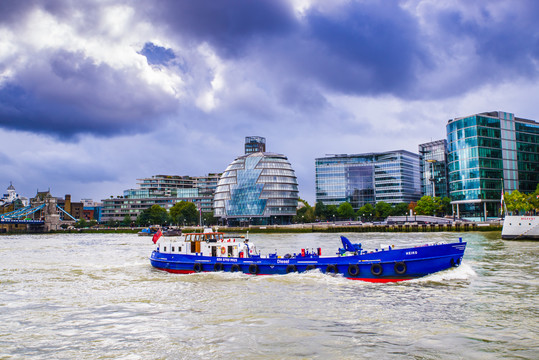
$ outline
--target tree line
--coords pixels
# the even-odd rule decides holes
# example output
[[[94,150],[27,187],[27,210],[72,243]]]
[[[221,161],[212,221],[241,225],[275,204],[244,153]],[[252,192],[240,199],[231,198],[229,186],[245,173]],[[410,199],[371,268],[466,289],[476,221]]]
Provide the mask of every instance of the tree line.
[[[515,214],[522,214],[531,213],[535,214],[539,213],[539,184],[534,192],[526,194],[527,193],[522,193],[517,190],[504,194],[504,201],[508,212]]]
[[[321,221],[352,220],[372,221],[376,219],[384,219],[390,216],[403,216],[409,214],[411,209],[416,215],[423,215],[444,216],[452,213],[450,201],[448,197],[441,198],[439,197],[423,196],[418,202],[391,204],[381,201],[374,205],[369,203],[365,204],[356,211],[354,210],[352,205],[348,202],[341,203],[340,205],[326,205],[319,201],[313,208],[304,200],[300,199],[303,205],[298,211],[293,221],[296,223]]]
[[[381,201],[374,205],[367,203],[355,211],[350,203],[346,202],[336,205],[326,205],[318,201],[314,207],[310,206],[306,200],[298,199],[304,205],[297,210],[297,214],[293,218],[294,223],[308,223],[318,221],[357,220],[370,221],[377,219],[384,219],[390,216],[403,216],[409,214],[411,209],[416,215],[424,215],[443,216],[453,214],[449,197],[438,197],[424,196],[416,202],[392,204]],[[142,211],[134,222],[128,214],[122,221],[110,220],[107,225],[114,227],[121,226],[177,225],[182,226],[198,225],[200,213],[193,202],[179,201],[169,211],[158,205],[154,205]],[[507,210],[512,213],[539,213],[539,184],[533,193],[525,194],[516,190],[504,194],[504,199]],[[216,224],[217,220],[211,212],[206,212],[201,214],[203,223],[209,225]],[[88,221],[81,219],[77,222],[76,227],[90,227],[97,224],[96,220]]]

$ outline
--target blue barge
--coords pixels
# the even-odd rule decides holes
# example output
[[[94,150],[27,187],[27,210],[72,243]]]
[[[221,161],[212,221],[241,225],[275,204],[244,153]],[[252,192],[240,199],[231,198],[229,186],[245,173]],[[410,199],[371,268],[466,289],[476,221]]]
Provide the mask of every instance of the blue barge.
[[[313,252],[302,248],[300,253],[281,256],[273,253],[263,256],[258,252],[255,245],[249,243],[248,239],[236,238],[225,238],[223,233],[215,232],[184,234],[182,238],[162,238],[160,232],[153,237],[156,247],[150,257],[151,265],[158,269],[173,273],[187,274],[191,273],[224,271],[229,272],[239,272],[255,275],[271,275],[318,270],[324,273],[338,274],[350,279],[372,282],[393,282],[414,279],[454,267],[458,267],[461,263],[467,242],[445,243],[424,244],[402,248],[391,246],[370,251],[362,249],[361,244],[353,244],[346,237],[341,236],[343,247],[339,249],[335,256],[322,256],[320,247]]]

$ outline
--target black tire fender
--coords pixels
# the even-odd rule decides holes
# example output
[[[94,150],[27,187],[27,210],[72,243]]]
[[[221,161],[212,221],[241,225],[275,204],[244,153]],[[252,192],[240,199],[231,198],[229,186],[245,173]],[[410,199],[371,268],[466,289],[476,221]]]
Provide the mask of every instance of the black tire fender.
[[[248,269],[250,274],[258,274],[259,270],[258,265],[254,264],[250,264]]]
[[[193,267],[194,272],[198,273],[202,271],[202,264],[200,263],[195,263]]]
[[[327,265],[326,269],[326,273],[332,273],[337,274],[338,270],[337,271],[337,266],[332,264],[328,265]]]
[[[376,276],[380,276],[382,274],[383,270],[382,265],[378,263],[376,263],[371,265],[371,271],[372,275]]]
[[[407,266],[405,262],[403,261],[398,261],[400,262],[396,262],[394,266],[394,270],[396,274],[401,275],[405,274],[407,270]]]
[[[297,268],[296,265],[291,264],[286,267],[286,272],[287,274],[291,272],[297,272]]]
[[[237,264],[233,264],[231,268],[231,272],[236,272],[241,271],[241,269],[239,265]]]
[[[356,264],[350,264],[348,268],[348,271],[349,275],[353,276],[357,276],[359,273],[359,266]]]

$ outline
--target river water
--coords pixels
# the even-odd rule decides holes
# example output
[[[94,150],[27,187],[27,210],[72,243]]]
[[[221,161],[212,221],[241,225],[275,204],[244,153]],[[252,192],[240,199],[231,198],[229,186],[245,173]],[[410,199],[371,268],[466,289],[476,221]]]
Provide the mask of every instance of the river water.
[[[456,233],[346,234],[354,242],[362,242],[364,248],[375,248],[382,244],[405,244],[457,240],[460,235],[469,243],[461,267],[419,279],[398,283],[374,284],[316,273],[261,276],[228,273],[172,274],[152,269],[148,259],[153,247],[150,237],[122,234],[17,235],[0,237],[0,359],[375,359],[539,359],[539,242],[502,241],[498,233]],[[326,254],[334,252],[340,244],[338,234],[301,234],[253,235],[249,238],[264,254],[278,249],[280,254],[318,247]]]

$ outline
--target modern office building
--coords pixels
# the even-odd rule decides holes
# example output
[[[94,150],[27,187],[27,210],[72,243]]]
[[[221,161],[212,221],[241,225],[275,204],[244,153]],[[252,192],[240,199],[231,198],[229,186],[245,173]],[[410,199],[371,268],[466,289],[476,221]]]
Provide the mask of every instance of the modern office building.
[[[389,151],[389,152],[348,155],[334,155],[315,159],[316,181],[316,202],[320,201],[326,205],[339,205],[344,202],[349,202],[355,210],[368,203],[373,205],[378,202],[383,201],[390,204],[405,203],[418,200],[421,195],[421,190],[419,174],[419,156],[407,150]]]
[[[125,190],[123,195],[102,200],[103,206],[101,213],[101,219],[104,223],[110,220],[122,221],[127,214],[134,221],[142,211],[156,204],[168,210],[178,202],[183,201],[193,202],[202,212],[211,212],[214,192],[221,174],[207,174],[209,175],[199,177],[166,175],[156,175],[149,178],[139,179],[138,188]]]
[[[237,157],[224,171],[219,181],[214,198],[214,216],[220,218],[221,223],[230,225],[269,224],[288,224],[296,213],[298,202],[298,187],[296,175],[285,155],[263,152],[257,152]]]
[[[258,152],[265,152],[266,150],[266,140],[264,137],[254,136],[249,136],[245,138],[245,154],[250,154]]]
[[[523,192],[533,192],[539,182],[539,125],[536,121],[514,117],[514,114],[500,111],[491,111],[449,120],[447,125],[449,177],[450,196],[456,216],[477,219],[500,216],[500,204],[502,191],[509,192],[516,190]]]
[[[421,195],[434,196],[442,198],[449,196],[448,183],[447,154],[447,141],[443,139],[419,145],[420,163]]]
[[[81,199],[81,203],[83,204],[83,213],[84,219],[88,221],[92,220],[96,220],[97,222],[101,222],[101,214],[103,207],[102,203],[100,203],[96,202],[91,199]]]

